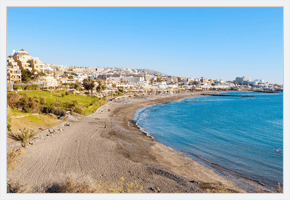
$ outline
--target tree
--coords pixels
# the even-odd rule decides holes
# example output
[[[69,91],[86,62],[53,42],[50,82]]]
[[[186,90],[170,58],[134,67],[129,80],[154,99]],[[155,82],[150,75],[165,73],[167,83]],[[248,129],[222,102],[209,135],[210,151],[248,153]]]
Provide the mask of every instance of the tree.
[[[65,90],[66,88],[68,84],[69,83],[63,83],[61,84],[62,88],[65,87]]]
[[[22,69],[21,72],[22,81],[30,81],[32,78],[32,73],[27,69]]]
[[[47,74],[43,72],[40,72],[36,75],[39,76],[45,76],[46,78]]]
[[[102,80],[98,80],[97,79],[98,85],[96,88],[97,91],[99,92],[106,89],[107,87],[103,82]]]
[[[93,87],[94,89],[95,84],[93,80],[89,79],[84,79],[83,81],[83,85],[86,90],[91,90],[91,94],[92,92]]]
[[[68,79],[73,79],[74,77],[73,76],[69,76]]]
[[[74,87],[76,90],[80,90],[81,89],[81,85],[79,81],[77,79],[74,85]]]

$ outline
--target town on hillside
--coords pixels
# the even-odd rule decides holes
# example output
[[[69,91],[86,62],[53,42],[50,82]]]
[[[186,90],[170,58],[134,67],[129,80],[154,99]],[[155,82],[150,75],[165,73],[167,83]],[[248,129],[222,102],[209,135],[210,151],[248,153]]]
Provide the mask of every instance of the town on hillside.
[[[274,92],[283,91],[283,85],[271,84],[260,79],[252,80],[246,77],[236,77],[236,79],[231,81],[224,81],[220,79],[213,80],[213,79],[201,77],[199,78],[191,78],[171,76],[155,71],[146,69],[112,68],[90,67],[85,67],[67,66],[44,63],[37,57],[33,57],[23,49],[16,52],[14,49],[11,55],[7,57],[7,91],[30,89],[28,86],[35,86],[42,90],[59,90],[64,89],[77,94],[84,95],[90,95],[100,97],[121,92],[133,92],[136,94],[148,93],[155,94],[171,94],[189,91],[218,90],[235,90],[240,91],[247,90],[259,92]],[[93,82],[93,89],[86,86]],[[90,93],[86,92],[90,88]]]

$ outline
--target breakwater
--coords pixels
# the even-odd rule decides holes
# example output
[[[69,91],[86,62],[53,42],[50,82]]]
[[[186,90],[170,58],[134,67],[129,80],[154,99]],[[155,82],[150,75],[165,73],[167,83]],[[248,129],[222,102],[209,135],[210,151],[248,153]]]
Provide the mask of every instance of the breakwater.
[[[235,95],[221,94],[202,94],[200,95],[209,96],[219,96],[234,97],[253,97],[255,96],[249,95]]]

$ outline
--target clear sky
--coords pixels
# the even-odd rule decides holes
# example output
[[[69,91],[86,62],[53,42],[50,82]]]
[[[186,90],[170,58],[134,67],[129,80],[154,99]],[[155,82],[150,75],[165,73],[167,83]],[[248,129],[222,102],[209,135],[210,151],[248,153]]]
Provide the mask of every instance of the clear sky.
[[[8,7],[7,12],[7,56],[12,54],[12,49],[19,50],[23,48],[31,55],[39,58],[44,62],[73,66],[92,66],[143,69],[144,68],[159,71],[169,75],[198,78],[203,77],[215,79],[220,78],[224,80],[233,80],[238,76],[245,76],[251,79],[263,79],[272,83],[283,84],[283,7],[264,7],[256,8],[252,7],[222,8],[214,7],[154,8],[150,7],[124,8],[62,8],[46,7],[42,8]]]

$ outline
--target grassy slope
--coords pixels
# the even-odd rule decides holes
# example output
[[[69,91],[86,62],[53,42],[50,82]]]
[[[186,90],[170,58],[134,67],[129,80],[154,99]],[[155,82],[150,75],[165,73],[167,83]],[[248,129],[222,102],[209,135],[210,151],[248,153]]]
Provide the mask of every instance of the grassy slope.
[[[31,97],[35,97],[39,98],[43,97],[45,100],[44,106],[52,106],[50,105],[58,99],[61,103],[66,102],[70,103],[75,99],[78,103],[78,107],[82,109],[85,115],[92,113],[95,110],[107,102],[104,100],[100,100],[95,97],[91,97],[83,96],[75,94],[71,94],[62,96],[62,94],[65,94],[65,91],[53,91],[52,96],[50,91],[21,91],[17,93],[24,93]],[[12,126],[12,132],[16,133],[19,132],[19,129],[23,129],[25,127],[31,130],[37,130],[40,128],[46,129],[57,125],[60,121],[51,117],[48,115],[41,114],[39,115],[34,115],[16,110],[9,109],[9,115],[7,112],[8,121]],[[9,137],[7,140],[8,143],[12,141]]]
[[[60,123],[60,120],[53,118],[50,116],[45,114],[35,115],[34,115],[13,110],[12,109],[13,116],[11,119],[11,123],[12,127],[11,128],[13,133],[20,133],[19,129],[27,128],[34,131],[38,131],[40,127],[44,129],[52,127]],[[7,138],[7,143],[14,141],[9,138]],[[15,118],[17,117],[22,117],[20,118]]]
[[[43,97],[45,100],[44,106],[51,106],[52,103],[58,100],[63,103],[63,102],[72,103],[73,100],[76,100],[78,103],[78,107],[82,109],[83,110],[85,115],[92,113],[95,110],[102,105],[103,105],[107,102],[104,100],[99,100],[98,98],[94,97],[83,96],[69,93],[69,95],[66,95],[62,97],[62,94],[65,94],[65,91],[53,91],[51,96],[51,91],[20,91],[19,94],[24,93],[28,95],[30,97],[34,97],[35,95],[38,99],[39,98]]]

